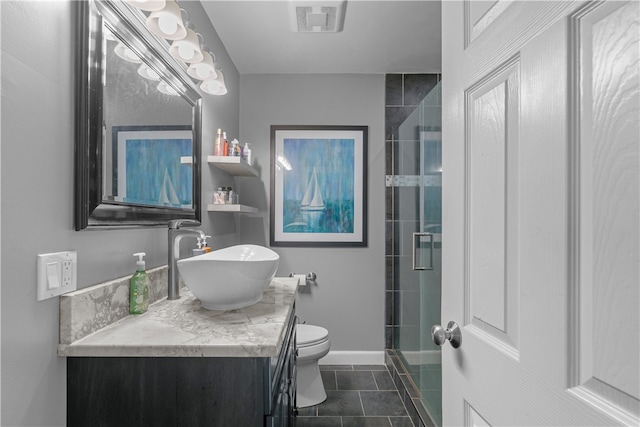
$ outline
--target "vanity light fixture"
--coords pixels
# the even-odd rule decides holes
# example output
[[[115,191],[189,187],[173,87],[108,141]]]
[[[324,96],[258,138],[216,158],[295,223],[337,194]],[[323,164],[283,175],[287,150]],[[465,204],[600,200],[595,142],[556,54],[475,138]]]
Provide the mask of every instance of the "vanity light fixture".
[[[187,70],[188,75],[195,79],[199,80],[214,79],[218,76],[214,65],[215,59],[215,55],[209,51],[206,45],[202,45],[201,49],[203,56],[203,60],[200,62],[190,64]]]
[[[138,68],[137,73],[138,71],[138,74],[146,79],[154,81],[160,81],[160,76],[152,69],[145,63],[142,63]]]
[[[224,76],[218,65],[216,63],[216,72],[217,76],[214,78],[210,78],[205,80],[201,83],[200,88],[205,92],[212,95],[224,95],[228,93],[224,80]]]
[[[166,4],[166,0],[127,0],[127,2],[138,9],[151,12],[156,11],[162,10]]]
[[[132,50],[128,47],[123,44],[124,43],[119,42],[114,49],[115,54],[122,59],[129,62],[136,63],[141,63],[142,61],[138,55]]]
[[[185,38],[173,41],[169,49],[169,53],[176,59],[188,63],[197,63],[203,61],[203,55],[200,46],[200,38],[203,37],[194,31],[195,27],[191,23],[187,22],[186,27],[187,29]]]
[[[189,65],[186,73],[195,80],[201,80],[200,89],[206,93],[216,95],[224,95],[228,93],[223,74],[215,60],[215,56],[204,44],[204,37],[195,31],[195,26],[188,21],[188,13],[178,5],[177,0],[125,0],[131,5],[141,10],[151,12],[146,19],[146,25],[150,31],[163,38],[172,42],[168,50],[172,57]],[[143,77],[155,80],[155,72],[147,67],[140,66],[137,72]],[[175,90],[161,81],[158,88],[161,92],[173,95]]]
[[[187,36],[187,30],[183,22],[182,17],[181,10],[178,5],[174,0],[167,0],[164,8],[158,11],[151,12],[146,21],[146,24],[149,29],[157,35],[168,40],[181,40]]]

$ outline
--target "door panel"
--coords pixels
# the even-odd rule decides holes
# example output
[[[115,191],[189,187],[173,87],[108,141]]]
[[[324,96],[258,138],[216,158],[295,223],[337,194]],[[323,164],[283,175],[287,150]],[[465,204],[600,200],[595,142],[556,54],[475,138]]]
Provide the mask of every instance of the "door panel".
[[[466,223],[468,243],[465,304],[465,325],[471,324],[493,338],[492,342],[499,342],[506,351],[517,357],[518,312],[517,298],[518,294],[517,265],[509,260],[517,260],[517,244],[516,233],[507,231],[507,227],[517,227],[517,200],[514,196],[517,183],[517,174],[519,86],[519,59],[514,58],[468,90],[466,95],[468,132],[466,143],[466,199],[467,206]]]
[[[494,20],[505,10],[512,0],[493,0],[489,1],[477,0],[465,0],[464,5],[466,40],[467,46],[487,28],[491,25]]]
[[[601,7],[588,9],[575,19],[578,48],[581,53],[577,62],[582,83],[578,100],[583,107],[580,117],[580,130],[576,160],[579,177],[579,203],[575,219],[580,225],[580,232],[574,243],[579,249],[577,258],[579,269],[575,281],[579,292],[573,294],[579,308],[576,335],[580,337],[579,353],[574,355],[574,363],[579,369],[576,392],[598,406],[606,406],[616,401],[617,410],[628,411],[638,418],[639,385],[640,371],[637,363],[628,364],[629,357],[640,361],[640,334],[629,334],[626,326],[640,323],[638,306],[640,277],[638,264],[640,227],[638,222],[640,184],[638,135],[639,95],[638,11],[640,4],[634,3],[612,3]]]
[[[496,2],[481,16],[494,18],[474,38],[469,37],[469,12],[468,3],[443,2],[443,212],[443,228],[448,240],[443,249],[442,323],[462,321],[462,347],[443,346],[443,425],[638,425],[640,421],[640,315],[640,251],[639,94],[640,6],[639,2]]]

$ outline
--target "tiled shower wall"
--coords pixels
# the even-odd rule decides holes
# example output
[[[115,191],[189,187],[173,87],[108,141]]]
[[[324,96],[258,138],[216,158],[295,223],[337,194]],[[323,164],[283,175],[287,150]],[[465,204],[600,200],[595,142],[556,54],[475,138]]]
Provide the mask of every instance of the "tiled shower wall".
[[[410,164],[411,159],[407,160],[406,155],[402,160],[398,154],[398,144],[403,143],[403,153],[414,152],[418,153],[412,158],[417,162],[419,158],[419,141],[398,141],[398,130],[400,126],[441,79],[441,74],[386,74],[385,143],[385,175],[392,175],[415,174],[416,164]],[[394,215],[398,208],[399,195],[398,191],[405,191],[410,190],[391,186],[385,187],[386,201],[385,207],[386,215],[385,225],[386,229],[385,266],[386,276],[385,309],[385,344],[387,349],[394,349],[394,325],[398,324],[399,315],[398,311],[399,291],[396,286],[398,277],[397,270],[400,263],[399,247],[400,219]],[[410,143],[414,147],[406,147]]]
[[[386,235],[385,258],[386,283],[385,302],[386,307],[385,320],[385,343],[388,350],[386,362],[415,426],[423,427],[435,425],[421,401],[421,395],[394,351],[398,343],[399,327],[402,323],[404,330],[403,347],[407,347],[407,331],[411,331],[411,325],[419,325],[419,299],[413,297],[405,298],[405,308],[411,308],[404,316],[400,315],[401,294],[408,289],[401,290],[398,284],[401,270],[406,272],[409,249],[403,247],[402,240],[411,241],[407,238],[400,238],[410,231],[416,231],[419,223],[419,186],[395,186],[393,181],[385,187]],[[386,74],[385,145],[385,172],[386,176],[403,175],[415,175],[419,169],[420,149],[419,137],[399,139],[399,128],[414,111],[427,94],[434,88],[441,78],[440,74]],[[398,216],[400,200],[402,203],[403,217]],[[407,301],[418,307],[406,307]],[[419,346],[419,336],[416,336],[416,346]]]

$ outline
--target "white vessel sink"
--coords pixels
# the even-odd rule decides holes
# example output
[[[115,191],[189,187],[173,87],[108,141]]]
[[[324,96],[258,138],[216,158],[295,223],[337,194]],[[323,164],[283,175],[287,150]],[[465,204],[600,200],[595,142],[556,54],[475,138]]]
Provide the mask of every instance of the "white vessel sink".
[[[211,310],[228,310],[242,308],[258,302],[273,278],[279,265],[279,255],[271,249],[257,245],[243,244],[213,251],[205,254],[179,260],[177,262],[179,272],[188,287],[204,308]]]

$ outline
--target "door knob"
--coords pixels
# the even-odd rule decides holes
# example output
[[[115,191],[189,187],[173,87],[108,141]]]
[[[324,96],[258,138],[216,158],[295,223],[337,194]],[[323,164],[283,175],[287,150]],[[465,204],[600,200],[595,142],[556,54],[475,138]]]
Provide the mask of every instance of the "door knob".
[[[433,325],[431,329],[431,334],[433,342],[437,345],[442,346],[448,339],[453,347],[456,348],[460,347],[462,339],[462,335],[461,330],[457,323],[453,321],[450,321],[445,329],[440,325]]]

